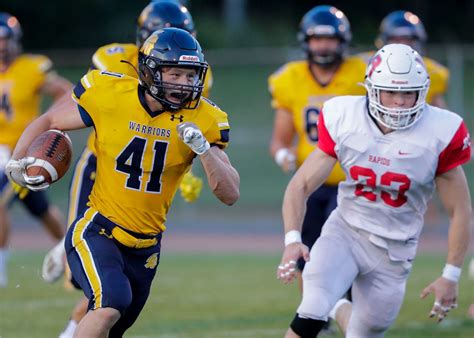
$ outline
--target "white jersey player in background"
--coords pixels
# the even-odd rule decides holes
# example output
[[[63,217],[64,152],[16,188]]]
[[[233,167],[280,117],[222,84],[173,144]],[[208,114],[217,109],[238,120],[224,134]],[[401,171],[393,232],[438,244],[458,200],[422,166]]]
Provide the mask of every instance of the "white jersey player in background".
[[[470,137],[462,118],[451,112],[425,104],[425,99],[429,86],[429,79],[424,63],[418,53],[406,45],[392,44],[380,48],[367,67],[365,85],[368,92],[367,96],[344,96],[331,99],[324,104],[319,121],[319,147],[307,159],[289,183],[283,202],[283,216],[285,228],[285,249],[276,276],[287,284],[296,277],[295,261],[302,255],[307,261],[303,276],[303,298],[285,337],[316,337],[327,318],[329,311],[352,284],[353,307],[345,337],[382,337],[398,315],[404,296],[406,284],[416,252],[427,202],[436,186],[441,200],[450,217],[447,263],[441,276],[421,292],[422,299],[433,292],[435,300],[429,316],[442,320],[457,303],[458,282],[470,235],[471,203],[467,182],[461,165],[469,161],[471,154]],[[305,199],[324,182],[337,160],[346,172],[346,180],[339,185],[338,205],[325,224],[321,236],[309,254],[307,247],[301,243],[300,231],[305,209]]]

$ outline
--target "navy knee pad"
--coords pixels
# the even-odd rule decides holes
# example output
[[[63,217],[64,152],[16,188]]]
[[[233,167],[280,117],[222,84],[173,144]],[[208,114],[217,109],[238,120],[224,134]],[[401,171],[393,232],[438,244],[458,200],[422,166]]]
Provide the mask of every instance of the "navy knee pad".
[[[312,338],[316,337],[323,327],[327,321],[318,320],[307,318],[301,318],[297,313],[294,318],[290,326],[292,330],[302,338]]]

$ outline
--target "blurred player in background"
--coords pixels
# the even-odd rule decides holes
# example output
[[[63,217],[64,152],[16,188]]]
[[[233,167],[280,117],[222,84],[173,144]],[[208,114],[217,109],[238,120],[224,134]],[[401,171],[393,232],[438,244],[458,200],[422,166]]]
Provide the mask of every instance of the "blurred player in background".
[[[308,60],[289,62],[269,77],[269,89],[272,96],[272,106],[275,110],[274,126],[270,149],[270,153],[284,172],[291,172],[301,165],[308,155],[317,147],[319,138],[317,127],[323,103],[330,98],[341,95],[361,95],[366,92],[359,83],[363,82],[366,65],[360,57],[347,57],[346,53],[352,36],[349,22],[344,13],[333,6],[315,6],[303,16],[299,30],[298,37]],[[344,178],[344,174],[338,163],[326,182],[306,200],[306,211],[302,231],[302,242],[311,248],[319,236],[324,222],[337,204],[337,186]],[[305,264],[303,259],[299,259],[297,268],[302,272]]]
[[[156,30],[168,27],[174,27],[183,29],[195,36],[196,32],[194,22],[188,10],[177,1],[166,0],[168,1],[156,1],[151,3],[143,9],[137,20],[136,44],[114,43],[100,47],[94,54],[92,58],[92,69],[106,70],[127,75],[137,79],[138,57],[138,51],[143,42]],[[87,145],[75,166],[70,192],[69,202],[68,225],[72,223],[87,207],[89,196],[95,179],[97,158],[94,144],[95,140],[95,134],[93,130],[87,141]],[[43,266],[43,278],[48,282],[53,282],[59,278],[64,270],[64,246],[61,242],[46,255]],[[190,171],[184,175],[180,185],[181,196],[188,202],[192,202],[197,199],[202,188],[202,178],[195,177]],[[72,337],[79,321],[87,312],[88,301],[85,296],[74,308],[70,320],[61,334],[60,338]],[[212,85],[212,72],[208,69],[202,95],[208,98]]]
[[[32,140],[47,129],[71,130],[94,126],[96,133],[97,173],[87,208],[69,228],[65,243],[68,260],[74,281],[79,284],[89,300],[89,311],[76,328],[75,337],[120,337],[134,323],[146,302],[159,263],[161,239],[168,211],[183,175],[188,171],[194,159],[199,156],[211,188],[216,197],[225,204],[232,205],[239,197],[239,176],[223,150],[228,144],[230,127],[225,113],[209,100],[201,97],[207,66],[200,45],[189,32],[177,28],[164,28],[153,33],[140,48],[138,59],[139,79],[108,71],[93,70],[84,76],[72,91],[77,107],[70,101],[52,108],[45,115],[31,123],[22,136],[6,168],[8,175],[22,186],[32,178],[25,175],[25,168],[21,159]],[[35,182],[41,186],[44,182]]]
[[[23,54],[21,44],[22,30],[17,18],[7,13],[0,13],[0,287],[7,286],[7,267],[9,231],[10,227],[7,212],[10,202],[15,198],[20,198],[23,203],[30,213],[39,220],[47,230],[55,239],[59,240],[63,237],[65,229],[62,219],[62,215],[56,207],[50,205],[44,192],[30,192],[26,189],[18,190],[15,196],[15,185],[10,183],[4,173],[4,168],[19,137],[28,124],[40,114],[41,95],[48,95],[55,101],[71,90],[72,86],[69,81],[57,75],[52,69],[52,62],[46,57],[41,55]]]
[[[470,135],[462,118],[455,113],[426,104],[425,100],[429,86],[429,77],[420,55],[409,46],[402,44],[389,44],[376,53],[367,67],[365,84],[368,96],[343,96],[327,101],[324,105],[318,128],[320,135],[319,147],[307,159],[289,183],[283,202],[286,247],[277,272],[277,277],[287,284],[296,278],[296,260],[303,255],[307,262],[303,275],[304,291],[302,301],[287,333],[286,338],[317,336],[325,322],[332,307],[352,284],[353,305],[346,337],[382,338],[397,317],[404,297],[406,284],[416,253],[427,204],[436,186],[441,200],[450,217],[449,240],[446,265],[441,276],[423,290],[420,297],[424,298],[433,292],[434,302],[429,316],[442,321],[450,310],[458,306],[458,284],[465,255],[469,246],[472,209],[468,185],[462,166],[471,159]],[[304,215],[304,200],[325,181],[337,160],[347,173],[346,180],[339,185],[338,206],[325,223],[322,234],[309,253],[308,249],[301,241],[300,233]]]
[[[430,104],[442,108],[447,107],[444,97],[448,88],[449,76],[449,70],[438,62],[424,55],[425,49],[425,45],[427,41],[427,34],[423,24],[418,16],[408,11],[399,10],[392,12],[385,17],[380,24],[379,33],[375,41],[375,45],[378,49],[387,44],[396,43],[400,43],[408,45],[417,51],[423,56],[423,60],[426,66],[430,79],[430,88],[426,100]],[[359,54],[368,63],[374,51]]]

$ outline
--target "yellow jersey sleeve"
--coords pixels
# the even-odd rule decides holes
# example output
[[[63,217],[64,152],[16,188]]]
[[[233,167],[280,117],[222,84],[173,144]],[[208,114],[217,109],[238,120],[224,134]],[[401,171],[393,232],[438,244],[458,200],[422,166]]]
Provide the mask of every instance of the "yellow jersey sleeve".
[[[222,149],[226,148],[229,142],[230,131],[230,127],[228,119],[227,114],[221,110],[218,106],[208,99],[203,97],[200,103],[200,110],[206,113],[204,114],[209,116],[209,120],[210,122],[204,132],[204,135],[209,143],[213,145],[217,146]]]
[[[114,92],[109,90],[110,86],[113,79],[122,78],[126,76],[122,74],[105,71],[93,70],[83,76],[73,89],[72,98],[78,104],[78,108],[84,123],[88,126],[94,126],[97,131],[102,121],[104,112],[109,112],[114,106]]]
[[[138,47],[133,44],[126,44],[114,43],[100,47],[94,54],[92,58],[92,64],[94,69],[103,70],[124,74],[138,79],[138,75],[133,67],[137,67],[138,63]]]
[[[268,80],[268,88],[272,98],[271,105],[273,109],[283,109],[291,111],[291,108],[293,104],[291,95],[288,94],[288,89],[291,82],[292,71],[289,69],[288,65],[284,65],[271,75]]]
[[[446,67],[442,65],[430,58],[424,57],[423,59],[425,63],[428,73],[430,77],[430,87],[428,92],[426,101],[431,105],[433,97],[442,95],[441,96],[445,95],[447,90],[449,79],[449,71]]]
[[[28,69],[30,74],[29,81],[31,81],[35,87],[39,89],[44,83],[48,75],[52,72],[53,68],[53,64],[51,60],[47,57],[42,55],[37,55],[29,54],[25,56],[29,62],[25,65]]]

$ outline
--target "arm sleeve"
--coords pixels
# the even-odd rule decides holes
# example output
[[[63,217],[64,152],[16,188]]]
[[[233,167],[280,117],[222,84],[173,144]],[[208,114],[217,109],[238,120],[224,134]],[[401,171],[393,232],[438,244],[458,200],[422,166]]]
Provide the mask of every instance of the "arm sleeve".
[[[438,165],[436,175],[440,175],[452,169],[469,161],[471,157],[471,139],[464,121],[463,120],[461,124],[448,145],[446,147],[439,155]]]
[[[329,155],[335,158],[337,158],[337,156],[335,150],[335,143],[328,131],[326,127],[323,111],[322,109],[319,116],[318,127],[318,134],[319,136],[318,147],[323,151]]]

